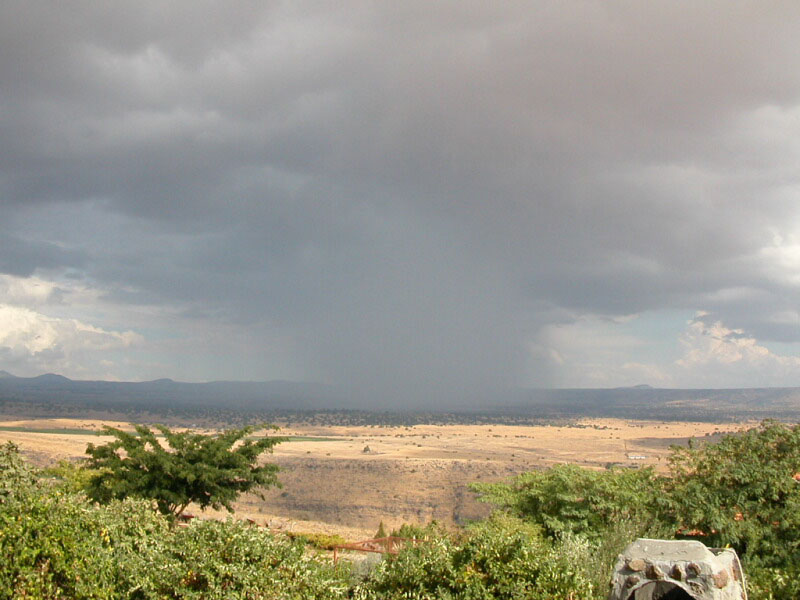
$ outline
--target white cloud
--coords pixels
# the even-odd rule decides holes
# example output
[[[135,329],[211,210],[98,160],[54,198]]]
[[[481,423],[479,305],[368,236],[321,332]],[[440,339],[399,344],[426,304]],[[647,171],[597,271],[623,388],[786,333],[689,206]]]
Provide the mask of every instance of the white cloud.
[[[51,317],[29,308],[0,303],[0,359],[3,363],[12,365],[18,375],[34,375],[46,371],[58,372],[70,376],[84,376],[93,374],[92,363],[100,365],[100,361],[107,360],[105,354],[110,351],[128,348],[143,341],[142,336],[132,331],[109,331],[75,319]],[[106,371],[99,369],[95,372],[98,376]]]
[[[683,357],[676,362],[676,378],[693,386],[727,387],[800,386],[800,356],[786,355],[774,352],[741,329],[731,329],[707,313],[698,313],[696,317],[688,323],[688,330],[679,338],[685,349]]]
[[[7,302],[15,304],[34,305],[44,304],[52,299],[57,287],[54,282],[44,280],[38,277],[20,277],[4,274],[0,274],[0,297]]]
[[[657,387],[704,388],[800,386],[800,355],[792,355],[790,346],[783,353],[775,351],[742,329],[728,327],[714,314],[699,310],[681,332],[676,322],[673,336],[661,328],[651,331],[653,320],[638,324],[634,321],[617,322],[608,318],[586,317],[570,324],[546,327],[535,345],[530,346],[532,359],[546,361],[555,379],[553,383],[560,387],[614,387],[647,383]],[[775,315],[782,320],[796,319],[796,313]]]
[[[765,273],[774,280],[787,283],[793,286],[800,286],[800,241],[792,234],[787,241],[782,238],[775,240],[775,244],[761,249],[759,257],[763,262]]]
[[[699,365],[743,363],[750,364],[762,363],[767,360],[777,360],[783,358],[771,354],[767,348],[758,344],[756,339],[746,336],[742,329],[731,329],[725,326],[719,321],[709,324],[705,323],[701,317],[690,322],[688,330],[681,338],[687,349],[685,356],[676,363],[683,367],[692,368]]]

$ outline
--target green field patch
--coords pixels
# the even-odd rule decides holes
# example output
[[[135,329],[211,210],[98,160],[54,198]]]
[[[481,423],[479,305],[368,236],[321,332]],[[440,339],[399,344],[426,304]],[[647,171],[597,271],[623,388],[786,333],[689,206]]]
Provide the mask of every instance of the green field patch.
[[[99,433],[97,430],[73,428],[32,428],[17,426],[0,426],[0,431],[33,433],[52,434],[75,435],[91,435]]]
[[[345,441],[345,438],[339,437],[306,436],[283,436],[279,434],[271,435],[268,437],[277,437],[282,439],[282,442],[328,442]],[[256,440],[265,437],[260,435],[256,435],[254,436],[248,436],[247,440]]]
[[[0,426],[0,431],[16,432],[50,434],[75,435],[90,435],[103,433],[99,430],[72,428],[36,428],[17,426]],[[284,437],[286,442],[313,442],[342,441],[343,438],[308,436],[275,436],[278,437]],[[253,436],[249,439],[256,439],[261,436]],[[163,437],[160,434],[155,437]]]

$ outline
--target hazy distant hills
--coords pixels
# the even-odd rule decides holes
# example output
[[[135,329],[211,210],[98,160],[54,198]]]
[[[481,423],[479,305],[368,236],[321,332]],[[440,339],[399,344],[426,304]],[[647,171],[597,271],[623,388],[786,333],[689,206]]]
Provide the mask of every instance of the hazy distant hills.
[[[166,379],[144,382],[75,381],[58,374],[47,374],[36,377],[18,377],[0,370],[0,402],[15,402],[132,410],[177,411],[199,409],[254,411],[302,411],[352,409],[380,412],[405,412],[403,406],[387,406],[379,397],[368,403],[357,401],[343,389],[318,383],[281,381],[253,382],[222,381],[203,383],[186,383]],[[706,389],[661,389],[639,384],[635,387],[607,389],[519,389],[499,391],[477,404],[472,400],[462,404],[450,402],[447,406],[429,404],[424,412],[438,412],[496,415],[505,419],[527,419],[589,416],[676,420],[721,420],[774,418],[800,420],[800,388]]]
[[[12,401],[63,404],[87,404],[100,407],[149,409],[218,408],[268,410],[280,409],[303,410],[325,408],[346,407],[346,400],[334,388],[322,384],[284,381],[256,382],[237,382],[225,381],[202,383],[187,383],[164,379],[145,382],[124,382],[72,380],[57,374],[47,374],[30,378],[16,377],[5,371],[0,371],[0,400]]]
[[[689,389],[661,389],[643,385],[627,388],[601,389],[572,389],[526,390],[516,392],[517,399],[497,409],[514,414],[523,414],[537,409],[542,415],[561,416],[609,416],[625,418],[674,420],[730,420],[776,418],[787,420],[800,420],[800,388]]]

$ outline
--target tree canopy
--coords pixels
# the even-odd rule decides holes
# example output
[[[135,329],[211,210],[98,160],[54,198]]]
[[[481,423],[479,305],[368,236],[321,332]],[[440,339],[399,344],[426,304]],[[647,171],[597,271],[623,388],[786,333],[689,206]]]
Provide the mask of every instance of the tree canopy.
[[[480,493],[480,500],[494,504],[516,516],[538,523],[548,536],[557,537],[566,533],[579,534],[591,538],[599,537],[608,526],[622,518],[633,519],[642,523],[652,521],[658,513],[662,482],[651,468],[636,470],[614,468],[607,471],[596,471],[569,464],[561,464],[546,470],[523,473],[509,482],[493,483],[473,483],[470,488]]]
[[[797,564],[800,558],[800,426],[772,421],[764,421],[759,426],[735,435],[727,435],[714,442],[690,442],[688,447],[673,446],[669,459],[669,473],[660,476],[650,468],[635,470],[613,468],[605,471],[595,471],[572,465],[559,465],[546,470],[524,473],[506,482],[472,484],[482,499],[511,514],[540,525],[546,535],[556,539],[565,534],[578,534],[592,540],[601,538],[623,519],[641,527],[640,535],[657,531],[660,537],[697,537],[711,547],[732,546],[751,565],[757,563],[769,567]]]
[[[702,532],[706,544],[714,546],[733,546],[741,554],[756,556],[768,564],[798,561],[800,557],[800,484],[795,478],[800,472],[800,426],[765,420],[760,426],[737,435],[724,436],[717,444],[692,444],[687,448],[674,447],[670,457],[671,477],[668,481],[667,496],[671,503],[674,521],[678,526]]]
[[[144,425],[136,425],[134,433],[106,426],[101,433],[115,437],[111,442],[101,445],[88,444],[86,452],[90,457],[87,467],[98,470],[88,482],[86,491],[91,499],[103,503],[132,496],[153,500],[161,513],[174,517],[180,515],[190,503],[195,502],[203,509],[210,506],[215,509],[225,508],[232,513],[231,503],[242,493],[279,484],[277,477],[278,465],[258,463],[259,457],[286,438],[278,437],[247,438],[255,431],[254,426],[227,430],[217,434],[204,434],[193,431],[173,431],[162,424],[154,427],[160,435]]]

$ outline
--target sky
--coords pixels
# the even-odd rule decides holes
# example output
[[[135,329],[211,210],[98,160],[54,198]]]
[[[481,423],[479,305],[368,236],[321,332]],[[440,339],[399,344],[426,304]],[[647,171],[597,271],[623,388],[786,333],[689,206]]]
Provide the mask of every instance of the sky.
[[[491,396],[492,390],[516,387],[722,387],[800,386],[800,4],[792,0],[451,2],[160,1],[55,3],[6,0],[0,11],[0,368],[24,377],[54,371],[76,379],[303,380],[347,386],[380,403]]]

